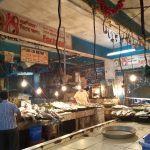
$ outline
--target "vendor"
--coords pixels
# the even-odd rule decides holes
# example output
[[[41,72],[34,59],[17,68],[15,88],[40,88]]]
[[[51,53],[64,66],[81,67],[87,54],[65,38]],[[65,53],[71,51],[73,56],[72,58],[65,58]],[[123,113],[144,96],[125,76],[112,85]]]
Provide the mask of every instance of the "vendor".
[[[75,93],[74,98],[78,104],[83,105],[85,105],[89,103],[89,96],[86,90],[83,90],[81,86],[79,86],[81,87],[77,89],[79,90]]]
[[[0,119],[1,117],[0,124],[0,150],[7,150],[7,149],[12,150],[16,150],[20,149],[18,147],[18,131],[17,127],[16,116],[19,117],[21,116],[20,110],[18,109],[16,105],[8,101],[8,92],[6,91],[1,91],[0,94],[0,100],[1,98],[0,105]]]

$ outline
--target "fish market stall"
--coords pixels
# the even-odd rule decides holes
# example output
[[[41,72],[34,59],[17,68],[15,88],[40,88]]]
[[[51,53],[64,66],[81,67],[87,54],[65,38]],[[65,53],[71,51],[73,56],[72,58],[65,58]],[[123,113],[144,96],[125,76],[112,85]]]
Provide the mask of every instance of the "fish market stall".
[[[22,141],[22,148],[24,148],[30,145],[32,145],[48,140],[70,133],[89,127],[96,124],[104,122],[104,109],[102,105],[91,103],[85,106],[72,103],[66,103],[58,101],[56,101],[51,103],[37,104],[26,104],[23,106],[19,108],[21,112],[22,117],[19,121],[18,123],[18,127],[20,131],[21,137],[21,138],[24,138],[19,141]],[[34,127],[38,127],[40,126],[41,128],[41,134],[39,138],[35,139],[31,136],[30,130]],[[26,139],[30,139],[29,140],[27,144],[23,139],[28,136],[30,136]],[[32,134],[36,134],[37,130],[36,132]]]

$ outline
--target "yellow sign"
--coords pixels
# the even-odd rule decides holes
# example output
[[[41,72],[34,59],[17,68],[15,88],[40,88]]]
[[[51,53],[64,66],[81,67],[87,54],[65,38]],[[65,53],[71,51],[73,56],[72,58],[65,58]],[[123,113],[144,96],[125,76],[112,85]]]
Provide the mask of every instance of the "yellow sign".
[[[21,50],[21,61],[26,62],[33,63],[44,64],[48,64],[48,52],[34,49],[25,47],[22,47]]]

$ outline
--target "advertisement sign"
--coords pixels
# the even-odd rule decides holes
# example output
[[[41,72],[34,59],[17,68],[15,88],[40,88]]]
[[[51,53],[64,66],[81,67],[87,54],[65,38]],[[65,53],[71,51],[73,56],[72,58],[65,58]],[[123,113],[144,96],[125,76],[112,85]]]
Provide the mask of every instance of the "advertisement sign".
[[[145,64],[145,61],[144,54],[140,54],[142,55],[136,55],[132,56],[124,57],[121,58],[121,64],[123,68],[124,69],[139,68],[143,66],[144,68]],[[118,59],[114,59],[114,64],[115,70],[120,70],[120,68],[119,59],[117,58]],[[149,64],[150,66],[150,54],[147,54],[148,65]]]
[[[25,47],[21,47],[21,61],[26,62],[33,63],[44,64],[48,64],[48,52],[34,49]]]
[[[11,34],[20,36],[34,40],[50,44],[55,45],[56,45],[57,30],[55,28],[44,25],[41,24],[31,20],[24,17],[19,16],[13,13],[9,12],[5,10],[0,9],[0,31],[6,32]],[[70,34],[66,33],[65,34],[65,44],[64,41],[64,34],[63,29],[61,29],[58,44],[59,47],[64,47],[64,44],[67,49],[72,49],[72,38]]]

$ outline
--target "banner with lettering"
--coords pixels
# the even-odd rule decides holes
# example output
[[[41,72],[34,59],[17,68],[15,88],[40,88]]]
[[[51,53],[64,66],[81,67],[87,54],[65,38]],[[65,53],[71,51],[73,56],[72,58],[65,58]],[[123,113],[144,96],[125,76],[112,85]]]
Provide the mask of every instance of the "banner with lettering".
[[[48,64],[48,53],[47,51],[43,51],[39,50],[26,47],[21,47],[21,61],[26,62],[32,63],[43,64]]]
[[[56,45],[56,41],[57,31],[55,28],[38,23],[27,18],[23,17],[20,16],[2,9],[0,9],[0,31],[6,32],[8,33],[17,35],[34,40],[54,45]],[[72,37],[70,34],[66,33],[65,34],[65,43],[64,40],[64,35],[63,28],[61,28],[60,35],[59,39],[58,44],[60,47],[64,47],[64,46],[69,49],[72,49]]]
[[[145,61],[144,54],[139,54],[141,55],[136,55],[132,56],[124,57],[121,58],[121,64],[123,68],[124,69],[139,68],[143,66],[144,68],[145,64]],[[115,70],[120,70],[120,68],[119,59],[117,58],[118,59],[114,59],[114,64]],[[149,64],[150,66],[150,54],[147,54],[148,65]]]

